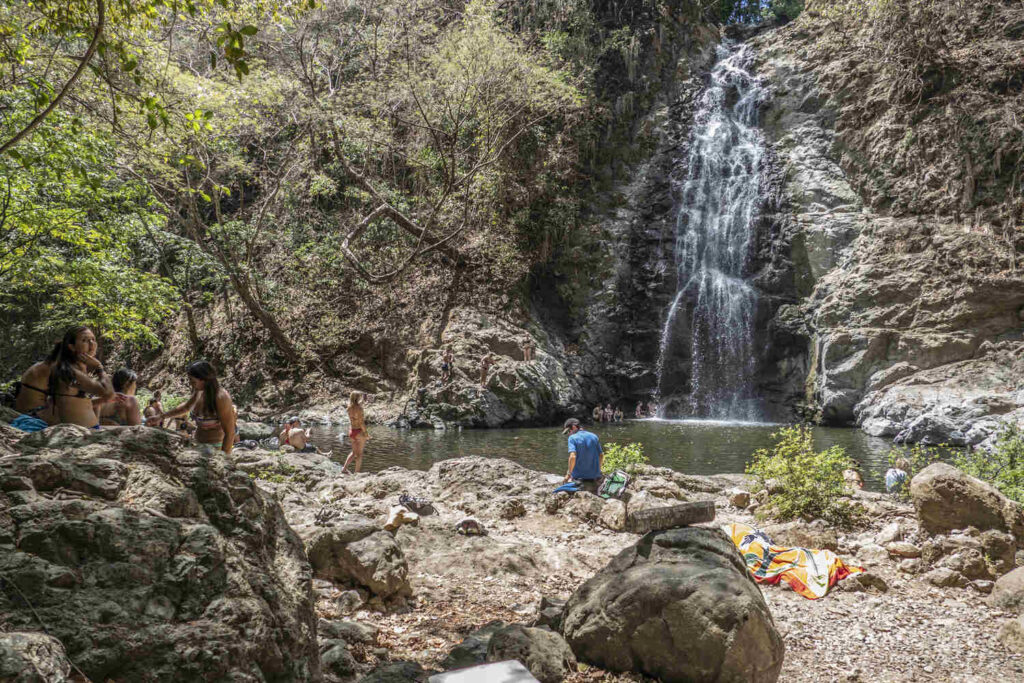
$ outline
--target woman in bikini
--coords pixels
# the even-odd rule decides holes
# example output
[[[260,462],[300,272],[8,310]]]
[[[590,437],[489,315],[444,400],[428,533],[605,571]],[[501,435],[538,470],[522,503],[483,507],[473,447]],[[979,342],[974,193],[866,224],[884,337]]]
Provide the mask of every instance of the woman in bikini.
[[[98,349],[96,337],[89,327],[79,326],[70,329],[51,354],[54,359],[49,374],[47,389],[52,399],[50,407],[41,414],[50,424],[69,423],[96,429],[100,426],[97,411],[99,405],[114,400],[115,394],[111,379],[95,355]]]
[[[114,373],[112,380],[113,387],[117,395],[115,401],[102,405],[99,409],[98,414],[102,425],[121,426],[133,426],[142,424],[142,417],[137,399],[135,395],[137,387],[137,373],[127,368],[122,368]]]
[[[196,426],[195,441],[200,444],[218,445],[225,454],[231,453],[236,437],[236,411],[229,393],[219,385],[216,372],[209,362],[201,360],[190,364],[187,369],[188,378],[193,392],[191,398],[180,406],[166,413],[160,413],[146,418],[146,424],[154,424],[163,420],[180,417],[190,412],[190,419]]]
[[[352,444],[352,450],[343,466],[343,472],[347,472],[350,462],[355,461],[353,470],[356,474],[360,472],[365,443],[369,438],[365,423],[364,411],[362,406],[363,392],[353,391],[350,395],[350,400],[347,411],[350,421],[349,437]]]
[[[162,396],[162,392],[158,388],[153,394],[145,410],[144,415],[147,418],[163,413]],[[154,420],[152,426],[157,427],[163,427],[164,424],[162,420]]]

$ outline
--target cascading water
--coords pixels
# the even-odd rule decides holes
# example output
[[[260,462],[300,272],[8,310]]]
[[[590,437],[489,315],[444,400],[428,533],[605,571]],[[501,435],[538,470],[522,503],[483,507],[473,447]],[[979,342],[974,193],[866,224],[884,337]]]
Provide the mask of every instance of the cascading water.
[[[756,420],[760,417],[753,379],[758,366],[753,329],[759,294],[745,278],[749,276],[760,204],[762,164],[766,144],[758,127],[759,106],[766,94],[763,84],[746,70],[753,56],[747,46],[719,45],[718,59],[695,116],[685,180],[681,183],[675,252],[679,287],[666,317],[658,363],[658,393],[662,412],[678,412],[715,419]],[[691,371],[687,399],[681,407],[666,399],[686,388],[670,385],[678,373],[670,365],[682,356],[674,346],[687,344]]]

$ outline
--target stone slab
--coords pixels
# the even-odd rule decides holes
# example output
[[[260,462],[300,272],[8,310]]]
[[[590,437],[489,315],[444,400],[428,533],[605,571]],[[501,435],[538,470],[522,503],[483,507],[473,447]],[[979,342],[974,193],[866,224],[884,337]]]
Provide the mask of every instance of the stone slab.
[[[428,683],[540,683],[520,662],[513,660],[486,664],[456,671],[433,675],[428,679]]]

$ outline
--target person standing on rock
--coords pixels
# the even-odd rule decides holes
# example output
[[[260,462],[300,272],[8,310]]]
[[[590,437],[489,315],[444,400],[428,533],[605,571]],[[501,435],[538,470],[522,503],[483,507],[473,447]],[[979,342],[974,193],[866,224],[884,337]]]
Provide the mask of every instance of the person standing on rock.
[[[236,430],[237,412],[230,395],[225,388],[220,387],[216,372],[212,365],[203,359],[188,365],[187,374],[193,393],[189,400],[167,413],[161,413],[148,417],[145,422],[149,425],[168,419],[180,417],[188,413],[196,426],[194,437],[197,444],[214,446],[218,445],[225,454],[231,454],[237,435]]]
[[[532,338],[528,338],[524,343],[522,349],[523,350],[524,362],[530,362],[534,360],[534,346]]]
[[[354,459],[353,470],[354,474],[360,472],[365,443],[369,438],[365,423],[365,417],[362,402],[365,395],[357,390],[350,393],[350,399],[347,411],[350,422],[349,437],[353,447],[343,466],[343,472],[348,472],[348,466]]]
[[[564,422],[563,435],[568,434],[568,448],[569,454],[567,471],[563,484],[572,480],[578,483],[586,490],[596,493],[602,480],[603,451],[598,437],[594,434],[581,428],[579,420],[575,418],[570,418]]]
[[[481,360],[480,369],[480,382],[481,386],[486,386],[487,382],[487,376],[490,368],[494,362],[493,357],[491,353],[487,353]]]
[[[444,347],[441,356],[441,380],[442,384],[448,383],[452,377],[454,362],[454,355],[450,344]]]

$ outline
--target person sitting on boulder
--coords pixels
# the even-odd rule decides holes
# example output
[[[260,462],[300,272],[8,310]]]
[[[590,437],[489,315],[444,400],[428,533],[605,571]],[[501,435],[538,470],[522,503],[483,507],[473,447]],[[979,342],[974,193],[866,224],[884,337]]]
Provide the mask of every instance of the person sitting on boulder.
[[[52,399],[51,407],[43,416],[50,424],[71,423],[95,429],[101,428],[97,412],[99,406],[114,399],[115,395],[112,381],[96,356],[98,344],[92,329],[84,326],[70,328],[51,354],[54,359],[49,376],[48,390]]]
[[[610,423],[614,420],[614,410],[609,402],[604,409],[603,414],[603,421]]]
[[[592,418],[595,423],[600,423],[603,419],[603,411],[599,403],[594,408],[592,412]]]
[[[569,455],[567,473],[562,483],[567,483],[571,480],[575,481],[585,490],[596,493],[600,486],[602,479],[603,451],[598,437],[594,434],[581,428],[579,420],[575,418],[570,418],[564,422],[563,435],[569,434],[568,447]]]
[[[135,395],[137,387],[137,373],[127,368],[121,368],[113,374],[112,383],[116,396],[115,400],[101,405],[98,410],[98,414],[101,424],[107,426],[133,426],[142,424],[142,416],[137,399]]]
[[[152,395],[144,412],[144,418],[148,418],[163,412],[164,409],[162,403],[162,391],[158,389]],[[163,427],[164,423],[161,419],[153,422],[151,426],[158,427]]]
[[[292,418],[289,426],[284,433],[285,437],[282,444],[286,443],[292,446],[298,452],[316,452],[316,447],[309,441],[311,429],[303,429],[299,417]]]
[[[624,418],[624,414],[621,408],[616,408],[614,414],[614,422],[622,422]]]
[[[635,417],[638,419],[643,419],[645,416],[645,414],[642,401],[638,401],[635,410]]]
[[[885,472],[885,479],[886,491],[891,494],[896,494],[901,492],[906,485],[911,467],[909,460],[902,457],[895,460],[894,465]]]
[[[226,454],[231,454],[237,435],[236,425],[237,411],[227,390],[220,386],[215,369],[208,361],[201,360],[188,365],[187,374],[193,392],[191,398],[167,413],[160,413],[146,419],[147,424],[170,418],[174,418],[190,414],[196,426],[194,437],[196,442],[202,445],[218,446]]]

